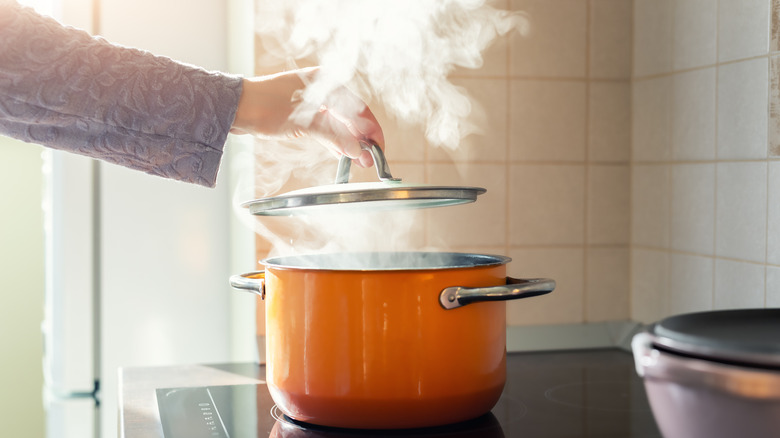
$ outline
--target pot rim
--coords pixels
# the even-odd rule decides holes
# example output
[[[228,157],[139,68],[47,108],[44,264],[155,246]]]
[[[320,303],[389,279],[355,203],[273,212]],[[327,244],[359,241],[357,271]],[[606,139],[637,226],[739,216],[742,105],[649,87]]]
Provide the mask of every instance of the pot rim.
[[[512,259],[506,256],[498,255],[452,252],[400,251],[398,252],[351,252],[307,254],[274,257],[261,260],[260,263],[270,269],[312,270],[323,271],[353,271],[357,272],[394,271],[434,271],[499,266],[509,263]]]

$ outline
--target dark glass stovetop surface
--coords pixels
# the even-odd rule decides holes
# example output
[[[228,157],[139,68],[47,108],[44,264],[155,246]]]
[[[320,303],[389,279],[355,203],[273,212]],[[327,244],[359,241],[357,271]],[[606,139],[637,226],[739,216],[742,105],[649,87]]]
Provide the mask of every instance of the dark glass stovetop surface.
[[[661,438],[660,433],[654,421],[641,379],[636,375],[632,354],[617,349],[513,353],[507,356],[507,382],[501,398],[490,413],[471,421],[435,428],[389,431],[348,430],[327,428],[297,423],[283,416],[275,406],[265,385],[244,385],[157,389],[157,398],[165,438],[263,438],[268,437],[305,438],[415,437],[485,437],[538,437]],[[265,368],[255,366],[256,375],[262,376]]]

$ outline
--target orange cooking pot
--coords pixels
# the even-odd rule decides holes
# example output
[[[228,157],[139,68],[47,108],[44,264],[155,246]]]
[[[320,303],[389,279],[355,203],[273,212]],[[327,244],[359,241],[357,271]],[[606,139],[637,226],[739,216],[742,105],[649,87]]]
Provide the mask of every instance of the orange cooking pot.
[[[233,276],[230,280],[233,287],[257,293],[266,300],[266,381],[272,397],[281,411],[294,420],[331,427],[385,429],[428,427],[468,420],[489,412],[498,400],[505,384],[505,300],[541,295],[553,290],[556,282],[546,279],[519,280],[506,277],[507,257],[475,254],[414,252],[410,253],[371,253],[292,256],[273,258],[262,261],[266,271]]]

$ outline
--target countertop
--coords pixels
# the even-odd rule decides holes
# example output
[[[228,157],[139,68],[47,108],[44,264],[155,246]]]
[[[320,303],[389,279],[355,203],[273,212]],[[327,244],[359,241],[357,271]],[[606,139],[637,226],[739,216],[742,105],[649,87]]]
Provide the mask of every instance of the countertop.
[[[201,365],[181,365],[177,366],[125,368],[119,369],[119,418],[118,422],[119,436],[123,438],[164,438],[157,402],[156,388],[191,387],[222,385],[234,385],[264,383],[259,377],[265,375],[264,367],[254,363],[233,363],[231,364]]]

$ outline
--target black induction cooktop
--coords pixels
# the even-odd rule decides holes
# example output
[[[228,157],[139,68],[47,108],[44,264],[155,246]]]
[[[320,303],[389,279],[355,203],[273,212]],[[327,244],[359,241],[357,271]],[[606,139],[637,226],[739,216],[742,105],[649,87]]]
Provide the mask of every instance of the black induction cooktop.
[[[157,389],[157,399],[165,438],[253,438],[276,437],[337,438],[380,437],[510,437],[565,437],[642,438],[661,437],[652,415],[641,380],[636,374],[632,356],[628,352],[617,349],[513,353],[507,356],[507,382],[501,398],[490,413],[471,421],[435,428],[389,431],[333,429],[298,423],[286,417],[276,408],[264,384]],[[264,375],[264,366],[256,366],[258,376]]]

